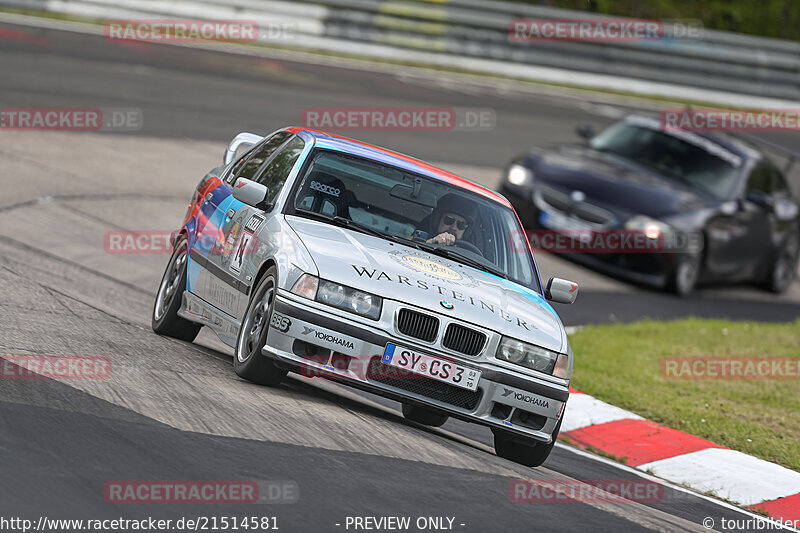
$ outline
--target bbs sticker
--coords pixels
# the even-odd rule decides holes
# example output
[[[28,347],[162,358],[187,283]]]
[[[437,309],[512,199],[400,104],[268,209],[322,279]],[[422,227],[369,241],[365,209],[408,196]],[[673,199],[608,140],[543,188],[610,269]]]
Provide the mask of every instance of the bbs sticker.
[[[287,317],[278,313],[274,312],[270,320],[270,326],[284,333],[288,331],[291,325],[291,320]]]

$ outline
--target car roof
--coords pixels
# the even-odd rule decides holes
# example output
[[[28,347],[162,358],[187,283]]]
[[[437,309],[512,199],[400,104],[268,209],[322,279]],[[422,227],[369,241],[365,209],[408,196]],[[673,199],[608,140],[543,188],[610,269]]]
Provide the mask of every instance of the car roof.
[[[511,207],[510,202],[502,195],[486,187],[453,173],[412,157],[380,147],[356,140],[334,134],[302,127],[293,126],[285,128],[287,132],[296,134],[303,131],[314,138],[316,146],[325,149],[339,151],[374,160],[418,174],[444,181],[454,186],[479,194],[504,206]]]

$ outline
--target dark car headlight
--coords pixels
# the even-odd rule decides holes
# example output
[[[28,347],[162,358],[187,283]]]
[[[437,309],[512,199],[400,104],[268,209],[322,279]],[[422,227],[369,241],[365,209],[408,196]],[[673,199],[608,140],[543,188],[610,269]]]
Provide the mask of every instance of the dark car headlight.
[[[665,243],[674,241],[675,231],[670,225],[655,219],[642,215],[636,215],[628,220],[625,224],[625,230],[641,232],[649,239],[654,240],[661,240]]]
[[[512,164],[509,168],[506,177],[507,181],[513,185],[522,187],[530,185],[533,179],[533,174],[531,170],[519,164]]]
[[[382,307],[382,298],[373,294],[333,282],[323,280],[309,274],[303,274],[294,285],[290,292],[339,309],[375,320],[379,319]]]
[[[496,357],[503,360],[564,379],[568,378],[569,366],[569,360],[567,355],[507,337],[503,337],[497,350]]]

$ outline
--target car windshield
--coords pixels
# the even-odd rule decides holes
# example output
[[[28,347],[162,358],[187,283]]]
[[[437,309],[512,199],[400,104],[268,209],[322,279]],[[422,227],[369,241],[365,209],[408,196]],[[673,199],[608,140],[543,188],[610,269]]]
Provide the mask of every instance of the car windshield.
[[[338,152],[317,150],[311,157],[299,182],[293,203],[295,214],[325,221],[375,236],[407,244],[507,279],[539,292],[538,279],[524,233],[512,209],[481,195],[436,179],[426,177],[375,161]],[[435,239],[442,233],[450,233],[456,240]]]
[[[731,192],[736,180],[737,169],[741,164],[741,158],[710,140],[697,134],[682,131],[666,132],[646,119],[641,121],[627,121],[616,123],[590,140],[590,144],[594,149],[615,154],[653,171],[666,178],[686,184],[719,198],[724,198]]]

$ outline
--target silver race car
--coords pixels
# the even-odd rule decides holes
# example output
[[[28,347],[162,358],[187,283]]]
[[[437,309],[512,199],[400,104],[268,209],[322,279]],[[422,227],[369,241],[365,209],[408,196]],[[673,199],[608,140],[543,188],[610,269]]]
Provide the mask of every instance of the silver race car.
[[[553,277],[543,288],[534,259],[516,213],[504,196],[416,159],[354,140],[293,126],[263,137],[243,132],[230,142],[222,165],[208,173],[197,187],[162,280],[154,306],[152,325],[156,333],[192,341],[203,325],[212,328],[223,342],[235,348],[234,369],[239,376],[256,383],[275,386],[291,371],[310,377],[324,377],[402,402],[404,417],[422,424],[440,426],[451,416],[491,427],[498,455],[534,467],[547,459],[557,436],[568,396],[573,357],[563,325],[548,301],[573,303],[579,289],[575,283]]]

